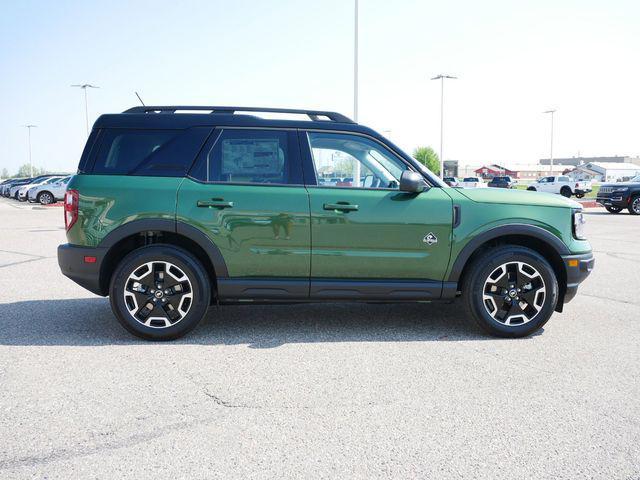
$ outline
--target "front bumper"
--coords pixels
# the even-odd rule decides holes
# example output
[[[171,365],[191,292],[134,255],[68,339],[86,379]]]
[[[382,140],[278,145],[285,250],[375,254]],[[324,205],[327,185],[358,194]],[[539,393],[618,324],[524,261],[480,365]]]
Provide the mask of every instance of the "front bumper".
[[[576,255],[568,255],[562,256],[563,263],[565,268],[567,282],[563,300],[562,298],[563,303],[567,303],[573,299],[577,293],[578,286],[589,276],[594,267],[595,259],[592,252]]]
[[[106,287],[101,284],[101,269],[102,263],[107,252],[106,248],[81,247],[68,244],[63,244],[58,246],[58,260],[59,266],[63,274],[81,286],[95,294],[103,296],[107,295]],[[94,257],[96,261],[88,261]]]
[[[596,202],[601,205],[605,207],[612,207],[627,208],[630,202],[630,195],[626,192],[614,192],[616,193],[604,194],[604,195],[599,193],[596,198]]]

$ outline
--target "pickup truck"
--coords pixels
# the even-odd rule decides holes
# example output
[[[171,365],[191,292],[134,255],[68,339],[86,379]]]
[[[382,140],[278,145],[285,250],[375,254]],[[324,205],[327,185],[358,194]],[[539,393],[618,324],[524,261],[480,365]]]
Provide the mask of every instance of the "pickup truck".
[[[486,188],[487,184],[478,177],[465,177],[460,183],[459,181],[457,187],[470,188]]]
[[[497,188],[502,188],[511,189],[516,188],[516,182],[509,176],[496,176],[491,179],[487,185],[488,187]]]
[[[527,190],[532,191],[536,191],[559,194],[568,198],[574,195],[578,198],[582,198],[588,193],[592,191],[591,183],[587,181],[574,181],[567,176],[547,176],[539,179],[528,186]]]

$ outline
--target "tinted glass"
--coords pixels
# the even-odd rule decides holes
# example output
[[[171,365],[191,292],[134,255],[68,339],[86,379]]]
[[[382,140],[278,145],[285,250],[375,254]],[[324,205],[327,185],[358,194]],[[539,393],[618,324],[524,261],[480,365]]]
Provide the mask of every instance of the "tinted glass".
[[[200,149],[211,129],[197,127],[184,130],[146,130],[124,129],[108,129],[103,132],[99,148],[93,168],[93,173],[101,174],[155,176],[180,176],[184,175],[192,163],[195,156]]]
[[[204,150],[190,174],[194,178],[209,182],[247,183],[256,184],[301,184],[298,150],[296,136],[286,131],[251,129],[224,129],[217,132]]]
[[[392,153],[381,145],[367,138],[355,135],[332,133],[309,132],[308,136],[317,179],[317,184],[321,186],[334,187],[399,189],[400,175],[409,168]]]

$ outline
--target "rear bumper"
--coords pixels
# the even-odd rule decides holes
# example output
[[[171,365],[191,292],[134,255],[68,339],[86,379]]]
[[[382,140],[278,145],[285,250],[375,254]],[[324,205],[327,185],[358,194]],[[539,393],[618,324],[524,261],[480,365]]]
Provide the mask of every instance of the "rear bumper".
[[[578,286],[589,276],[594,267],[595,259],[592,252],[578,255],[567,255],[562,257],[567,279],[567,284],[563,300],[563,303],[567,303],[573,299],[577,293]]]
[[[102,263],[107,249],[101,248],[83,247],[66,244],[58,246],[58,260],[59,266],[63,274],[84,288],[98,295],[105,296],[106,292],[101,288],[100,281],[100,275]],[[87,257],[91,257],[95,258],[95,262],[89,262]]]

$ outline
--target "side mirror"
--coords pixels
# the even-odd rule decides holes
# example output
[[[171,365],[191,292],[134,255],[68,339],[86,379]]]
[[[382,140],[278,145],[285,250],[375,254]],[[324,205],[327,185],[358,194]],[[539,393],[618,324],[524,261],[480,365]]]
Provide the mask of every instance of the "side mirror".
[[[423,178],[419,173],[408,170],[404,170],[401,176],[400,183],[400,190],[406,192],[415,193],[419,193],[424,191],[427,187],[425,182]]]

